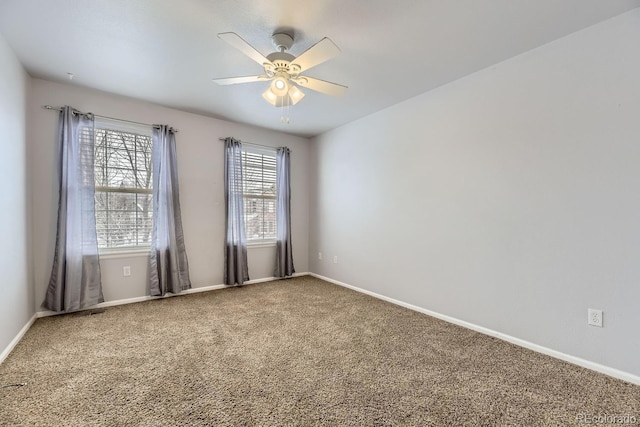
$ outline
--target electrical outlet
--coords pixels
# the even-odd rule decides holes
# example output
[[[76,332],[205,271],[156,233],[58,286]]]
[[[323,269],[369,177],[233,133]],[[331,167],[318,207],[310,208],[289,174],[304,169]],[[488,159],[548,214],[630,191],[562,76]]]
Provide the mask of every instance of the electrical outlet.
[[[603,314],[602,310],[596,309],[588,309],[588,325],[599,327],[603,327]]]
[[[333,263],[336,264],[338,263],[338,256],[334,256],[333,259]]]
[[[321,260],[323,259],[323,255],[322,252],[318,252],[318,259]]]
[[[131,270],[130,266],[123,266],[123,276],[125,277],[127,277],[131,276]]]

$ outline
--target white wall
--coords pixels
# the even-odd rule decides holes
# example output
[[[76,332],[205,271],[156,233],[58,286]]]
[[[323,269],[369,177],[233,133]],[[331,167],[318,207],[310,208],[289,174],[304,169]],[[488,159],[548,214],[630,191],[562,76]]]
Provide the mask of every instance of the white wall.
[[[286,145],[291,149],[292,199],[292,229],[295,267],[298,272],[308,271],[308,165],[309,139],[302,138],[184,112],[148,103],[72,85],[34,79],[30,112],[34,126],[31,141],[33,152],[30,160],[33,177],[34,204],[33,208],[35,304],[39,308],[45,293],[50,272],[55,241],[57,206],[58,199],[55,142],[58,116],[56,112],[43,109],[43,105],[70,105],[83,111],[145,123],[164,123],[179,129],[176,139],[177,143],[182,214],[191,281],[194,288],[223,284],[224,203],[223,184],[223,143],[217,138],[231,136],[246,141],[276,147]],[[110,301],[148,295],[146,256],[101,259],[104,299]],[[249,271],[251,279],[272,277],[275,263],[275,246],[249,249]],[[131,265],[131,277],[122,277],[123,265]]]
[[[635,10],[494,66],[317,137],[312,148],[310,266],[312,272],[635,375],[640,375],[640,138],[640,10]],[[604,309],[604,329],[586,326],[588,307]],[[330,262],[334,254],[339,257],[338,265]],[[324,260],[318,261],[317,252],[324,252]]]
[[[30,260],[29,249],[30,230],[29,223],[29,179],[27,175],[27,131],[26,118],[30,79],[2,36],[0,36],[0,133],[0,198],[0,234],[2,241],[0,248],[0,271],[2,275],[0,282],[0,354],[2,354],[19,332],[29,321],[34,314],[32,278],[29,267]]]

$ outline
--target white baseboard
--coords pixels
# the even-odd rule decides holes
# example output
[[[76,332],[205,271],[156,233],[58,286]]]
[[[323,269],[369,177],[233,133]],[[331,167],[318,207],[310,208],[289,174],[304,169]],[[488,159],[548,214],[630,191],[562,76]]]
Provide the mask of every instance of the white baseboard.
[[[183,295],[216,290],[232,287],[222,284],[219,285],[215,285],[193,288],[186,290],[178,294],[167,294],[163,296],[151,296],[149,295],[124,299],[103,302],[96,305],[79,310],[63,312],[47,311],[40,311],[35,314],[39,318],[71,313],[81,311],[108,307],[128,304],[152,300],[175,297]],[[276,277],[269,277],[265,278],[257,279],[245,282],[243,285],[248,285],[274,281],[281,279]],[[307,272],[301,273],[294,273],[292,277],[304,276],[311,274]]]
[[[309,275],[328,282],[386,301],[414,311],[422,313],[475,331],[552,357],[631,383],[640,385],[640,376],[629,373],[574,356],[536,344],[496,331],[465,321],[423,308],[357,287],[314,273],[309,273]]]
[[[5,349],[0,354],[0,363],[1,365],[4,361],[19,342],[30,328],[37,318],[37,314],[34,314],[27,323],[18,333]]]

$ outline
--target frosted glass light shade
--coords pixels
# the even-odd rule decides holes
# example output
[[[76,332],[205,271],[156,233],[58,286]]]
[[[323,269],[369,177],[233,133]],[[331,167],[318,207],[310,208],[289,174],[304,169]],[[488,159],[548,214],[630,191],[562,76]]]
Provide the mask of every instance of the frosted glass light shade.
[[[262,95],[264,99],[272,105],[279,107],[295,105],[306,95],[295,86],[291,85],[289,88],[288,93],[285,92],[283,95],[278,95],[278,93],[273,90],[273,83]]]
[[[305,95],[302,91],[300,91],[297,87],[292,85],[290,89],[288,94],[290,97],[290,104],[293,105],[297,104]]]

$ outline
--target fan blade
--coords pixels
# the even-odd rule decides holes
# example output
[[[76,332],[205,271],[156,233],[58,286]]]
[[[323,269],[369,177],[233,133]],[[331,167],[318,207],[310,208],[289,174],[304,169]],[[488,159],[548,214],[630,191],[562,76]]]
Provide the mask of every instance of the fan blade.
[[[296,65],[301,69],[296,72],[302,72],[320,64],[332,58],[340,53],[342,51],[328,38],[324,38],[293,60],[292,65]]]
[[[266,81],[272,79],[268,76],[264,75],[258,75],[254,76],[235,77],[227,78],[211,79],[216,83],[220,85],[229,85],[243,83],[249,83],[261,81]]]
[[[271,62],[248,43],[243,39],[235,33],[231,32],[217,34],[218,37],[237,49],[256,62],[260,65],[264,67],[264,64],[271,64]]]
[[[333,96],[340,96],[344,94],[349,87],[345,86],[310,77],[297,77],[299,78],[290,79],[302,87]]]

